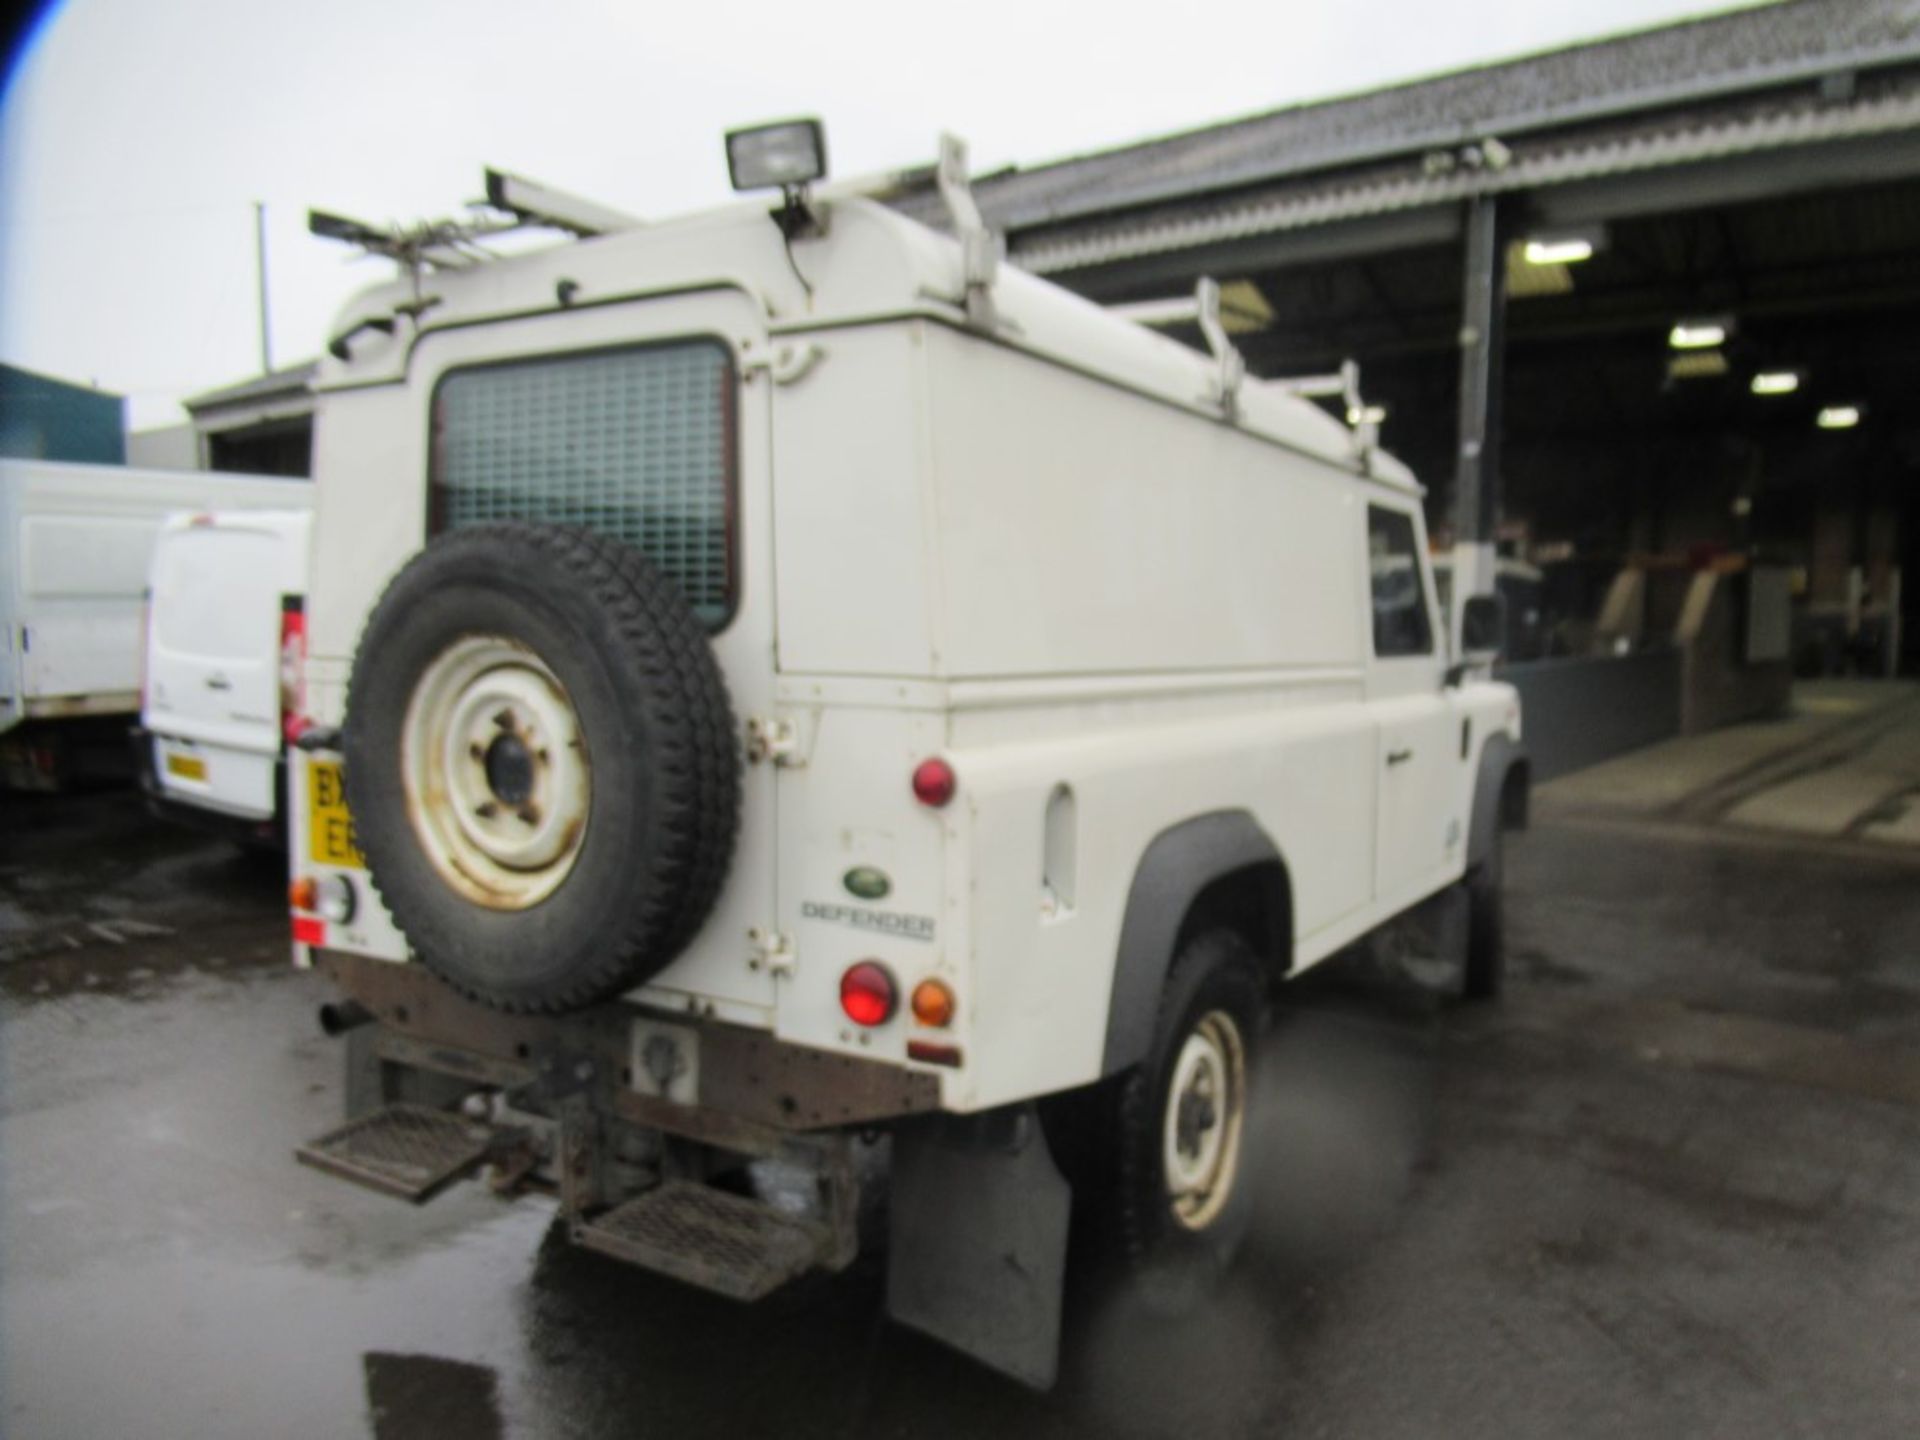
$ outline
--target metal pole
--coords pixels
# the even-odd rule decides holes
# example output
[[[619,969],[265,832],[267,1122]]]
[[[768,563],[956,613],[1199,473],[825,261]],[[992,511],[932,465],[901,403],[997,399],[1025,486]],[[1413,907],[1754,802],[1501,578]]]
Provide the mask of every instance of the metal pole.
[[[1461,618],[1467,596],[1493,593],[1495,573],[1494,540],[1501,504],[1500,456],[1506,284],[1504,247],[1495,197],[1486,195],[1467,201],[1458,436],[1454,513],[1455,536],[1451,628],[1453,654],[1460,654]]]
[[[257,301],[261,370],[263,374],[271,373],[272,369],[269,309],[268,304],[268,285],[265,211],[264,202],[255,202],[256,234],[256,262],[258,289]]]

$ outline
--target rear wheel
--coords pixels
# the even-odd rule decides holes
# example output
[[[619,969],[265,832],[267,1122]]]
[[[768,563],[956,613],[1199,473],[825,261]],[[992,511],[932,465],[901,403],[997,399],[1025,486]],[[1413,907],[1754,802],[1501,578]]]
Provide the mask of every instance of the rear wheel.
[[[1263,1008],[1259,967],[1252,952],[1238,935],[1222,930],[1201,934],[1184,945],[1167,978],[1149,1058],[1122,1081],[1116,1096],[1118,1183],[1115,1193],[1115,1237],[1120,1259],[1130,1268],[1153,1271],[1179,1281],[1183,1290],[1224,1270],[1243,1240],[1251,1209],[1246,1147],[1253,1055]]]

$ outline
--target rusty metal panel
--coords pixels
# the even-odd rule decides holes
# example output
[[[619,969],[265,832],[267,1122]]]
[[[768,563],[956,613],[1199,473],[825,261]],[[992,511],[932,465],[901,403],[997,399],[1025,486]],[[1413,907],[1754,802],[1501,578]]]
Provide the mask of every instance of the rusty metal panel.
[[[618,1001],[558,1017],[508,1014],[467,999],[422,968],[319,950],[314,964],[346,994],[370,1011],[384,1030],[383,1051],[398,1037],[411,1045],[389,1052],[393,1060],[507,1086],[551,1078],[559,1061],[577,1086],[619,1097],[614,1103],[623,1117],[712,1143],[729,1122],[744,1122],[735,1138],[751,1138],[758,1126],[785,1133],[866,1124],[939,1108],[938,1077],[894,1065],[786,1044],[765,1033],[718,1022],[672,1017],[699,1032],[700,1090],[698,1106],[679,1106],[631,1091],[629,1033],[635,1020],[649,1013]]]
[[[887,1064],[780,1043],[768,1035],[732,1026],[710,1025],[702,1028],[702,1105],[758,1120],[784,1129],[803,1130],[865,1123],[938,1108],[939,1090],[937,1077]]]

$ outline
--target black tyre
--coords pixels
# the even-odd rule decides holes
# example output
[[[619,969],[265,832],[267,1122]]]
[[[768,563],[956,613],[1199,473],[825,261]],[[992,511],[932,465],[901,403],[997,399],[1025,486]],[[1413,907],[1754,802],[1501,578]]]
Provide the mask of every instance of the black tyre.
[[[673,958],[707,916],[722,886],[738,825],[739,765],[731,706],[706,633],[673,585],[632,548],[579,529],[502,523],[463,529],[436,538],[393,579],[368,620],[351,673],[344,741],[346,795],[374,884],[421,962],[463,993],[506,1010],[554,1012],[585,1006],[641,982]]]
[[[1260,971],[1252,951],[1237,934],[1219,929],[1196,936],[1183,947],[1166,980],[1149,1058],[1124,1078],[1114,1096],[1117,1155],[1113,1237],[1121,1263],[1174,1284],[1171,1294],[1182,1300],[1225,1268],[1242,1242],[1251,1212],[1251,1168],[1246,1158],[1254,1053],[1264,1007]]]
[[[1503,894],[1504,884],[1503,835],[1495,829],[1487,856],[1469,871],[1465,881],[1469,902],[1469,924],[1466,962],[1461,991],[1462,998],[1469,1001],[1494,999],[1503,992],[1505,981]]]

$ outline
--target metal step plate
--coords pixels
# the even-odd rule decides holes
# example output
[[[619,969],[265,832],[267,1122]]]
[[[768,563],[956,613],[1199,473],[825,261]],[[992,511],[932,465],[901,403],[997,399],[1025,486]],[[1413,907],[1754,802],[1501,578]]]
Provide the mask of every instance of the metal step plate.
[[[683,1180],[669,1180],[576,1227],[575,1240],[588,1248],[739,1300],[756,1300],[812,1267],[822,1255],[824,1227],[787,1215],[759,1201]]]
[[[493,1131],[456,1114],[410,1105],[393,1105],[354,1120],[300,1147],[295,1153],[299,1161],[339,1177],[420,1204],[449,1183],[478,1165],[489,1153]]]

